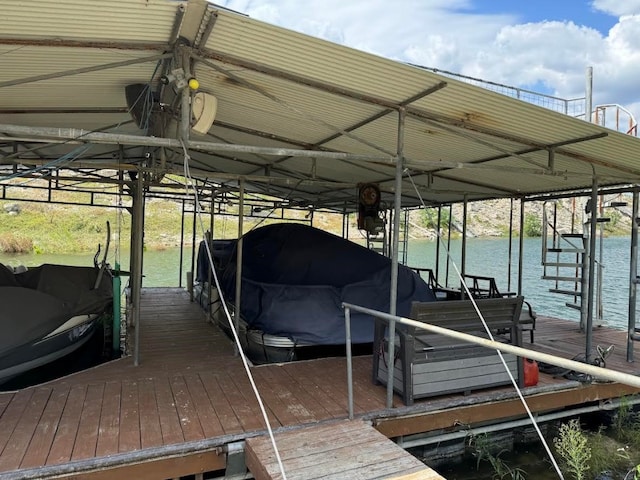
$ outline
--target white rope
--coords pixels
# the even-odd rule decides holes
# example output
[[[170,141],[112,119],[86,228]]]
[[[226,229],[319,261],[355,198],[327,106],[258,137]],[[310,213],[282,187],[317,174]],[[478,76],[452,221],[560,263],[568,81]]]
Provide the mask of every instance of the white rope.
[[[525,410],[536,432],[560,479],[565,480],[559,466],[534,417],[519,387],[500,350],[496,351]],[[437,237],[452,264],[459,279],[464,288],[466,295],[472,303],[477,314],[483,326],[491,341],[495,340],[478,306],[460,272],[456,263],[453,259],[443,240],[438,230]],[[415,190],[420,200],[422,207],[427,208],[409,172],[405,168],[405,171]]]
[[[273,447],[280,472],[283,480],[287,480],[286,474],[270,423],[261,397],[250,370],[249,364],[241,345],[239,337],[222,292],[210,248],[209,242],[205,240],[205,249],[207,253],[208,260],[217,291],[220,297],[221,305],[223,309],[244,367],[246,373],[259,406]],[[185,186],[188,194],[190,186],[194,195],[195,208],[198,218],[201,231],[205,239],[205,229],[197,191],[193,184],[193,180],[189,170],[189,161],[190,157],[183,141],[181,141],[184,154],[184,176],[187,181]],[[239,305],[236,310],[239,312]]]

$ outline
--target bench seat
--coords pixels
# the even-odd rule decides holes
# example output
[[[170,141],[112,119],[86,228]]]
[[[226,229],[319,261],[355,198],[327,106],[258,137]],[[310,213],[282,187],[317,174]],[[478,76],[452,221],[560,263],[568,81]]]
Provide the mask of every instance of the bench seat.
[[[394,364],[394,390],[401,395],[406,406],[413,404],[413,399],[458,392],[468,393],[474,390],[509,384],[511,380],[495,350],[433,333],[411,326],[398,325],[396,331],[396,358]],[[412,305],[411,318],[418,321],[470,334],[484,338],[488,338],[471,300],[453,300],[444,302],[416,302]],[[523,297],[505,297],[475,300],[495,340],[509,343],[522,346],[522,330],[519,322],[523,301]],[[387,323],[384,319],[376,319],[374,343],[373,381],[386,384],[389,365]],[[524,380],[522,358],[504,352],[503,356],[513,376],[521,386]]]

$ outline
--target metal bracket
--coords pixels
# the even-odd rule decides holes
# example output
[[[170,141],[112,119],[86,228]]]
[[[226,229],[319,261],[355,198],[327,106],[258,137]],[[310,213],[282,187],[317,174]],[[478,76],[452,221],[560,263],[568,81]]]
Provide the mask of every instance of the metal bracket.
[[[226,463],[225,480],[238,480],[246,478],[247,468],[245,458],[244,442],[237,442],[226,445],[227,452]]]

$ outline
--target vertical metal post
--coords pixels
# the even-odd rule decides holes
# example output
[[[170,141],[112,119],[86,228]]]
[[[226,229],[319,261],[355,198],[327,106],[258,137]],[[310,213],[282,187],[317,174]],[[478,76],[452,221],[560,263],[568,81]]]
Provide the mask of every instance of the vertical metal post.
[[[404,141],[404,129],[406,113],[405,109],[401,108],[398,112],[397,148],[395,182],[393,224],[393,243],[391,265],[391,278],[389,314],[396,316],[398,272],[398,259],[399,237],[398,233],[400,226],[400,215],[402,196],[403,157]],[[392,319],[389,324],[389,350],[387,389],[387,408],[391,408],[393,404],[393,377],[395,365],[395,320]]]
[[[442,206],[439,204],[438,209],[437,226],[436,249],[436,254],[435,273],[436,281],[439,281],[439,275],[440,253],[440,240],[441,242],[440,236],[442,216]]]
[[[185,200],[183,199],[181,203],[181,221],[180,244],[179,267],[179,278],[178,287],[182,288],[183,259],[184,257],[184,242],[185,220]]]
[[[134,339],[134,366],[140,365],[140,354],[139,350],[141,323],[140,312],[142,277],[142,261],[144,237],[144,190],[143,176],[142,172],[138,172],[135,195],[134,218],[134,228],[137,233],[134,247],[135,251],[135,263],[131,269],[135,274],[136,281],[132,283],[132,289],[133,309],[135,322]]]
[[[348,417],[351,421],[354,417],[353,385],[352,366],[351,334],[350,308],[345,306],[345,338],[346,344],[347,366],[348,399]]]
[[[181,106],[180,129],[180,137],[184,143],[185,148],[188,148],[191,117],[191,111],[190,98],[191,94],[189,86],[184,86],[181,92]],[[187,47],[182,47],[182,66],[185,76],[185,80],[188,80],[190,76],[190,55]]]
[[[520,217],[519,240],[519,247],[518,270],[518,284],[517,291],[518,295],[522,295],[523,271],[523,258],[524,236],[524,229],[525,207],[524,198],[520,198]],[[546,238],[543,238],[542,241],[546,243]]]
[[[451,229],[453,216],[452,213],[452,206],[453,205],[449,204],[449,221],[448,230],[447,245],[446,268],[445,286],[448,287],[449,285],[449,269],[450,263],[451,241]]]
[[[465,193],[463,204],[463,215],[462,234],[461,257],[461,273],[464,278],[466,271],[466,251],[467,229],[467,224],[468,202],[468,198]],[[462,289],[463,295],[464,298],[464,289]]]
[[[239,331],[241,311],[241,293],[242,273],[243,251],[243,232],[244,210],[244,193],[245,179],[241,178],[239,183],[238,230],[238,236],[236,258],[236,273],[235,296],[234,324],[236,331]],[[236,344],[235,349],[236,354],[240,353]]]
[[[510,208],[509,231],[508,259],[507,276],[507,291],[511,292],[511,275],[512,267],[513,231],[513,218],[514,200],[512,197],[510,200]]]
[[[596,319],[602,322],[603,316],[602,289],[603,279],[603,257],[604,223],[599,223],[599,254],[597,268],[597,274],[596,283],[597,287],[596,294]],[[599,198],[598,213],[600,217],[604,217],[604,210],[602,200],[602,194]]]
[[[197,217],[197,210],[198,206],[194,198],[193,210],[192,229],[192,247],[191,266],[192,284],[197,277],[197,272],[195,266],[196,253],[199,247],[196,243],[196,237],[197,227],[196,223]],[[193,302],[194,300],[194,289],[190,287],[190,301]]]
[[[591,361],[593,310],[594,304],[595,255],[597,218],[598,184],[598,178],[594,175],[592,184],[590,228],[589,247],[589,264],[587,309],[586,328],[586,338],[585,355],[587,364]]]
[[[592,116],[592,102],[593,80],[593,67],[587,67],[586,72],[585,98],[585,121],[590,122],[592,121],[591,114]],[[595,203],[594,206],[595,209]]]
[[[638,279],[637,274],[638,236],[639,195],[639,191],[636,187],[633,191],[631,234],[630,259],[629,295],[628,318],[627,358],[628,362],[634,362],[634,338],[636,334],[636,311],[637,283]]]

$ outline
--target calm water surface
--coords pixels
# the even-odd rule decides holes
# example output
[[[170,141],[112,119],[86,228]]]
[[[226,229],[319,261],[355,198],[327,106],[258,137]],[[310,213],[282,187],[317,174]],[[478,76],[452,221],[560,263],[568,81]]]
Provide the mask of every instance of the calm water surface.
[[[627,237],[604,238],[603,245],[604,284],[603,291],[603,324],[626,328],[628,314],[630,241]],[[523,257],[523,292],[526,298],[540,314],[579,321],[579,313],[565,306],[571,297],[549,293],[548,289],[554,287],[553,282],[542,280],[541,251],[541,238],[528,238],[524,240]],[[511,282],[508,281],[509,257],[509,243],[507,239],[471,239],[467,240],[466,273],[495,277],[500,291],[516,291],[517,285],[518,242],[514,241],[512,248]],[[160,286],[186,286],[186,272],[191,270],[191,248],[184,248],[182,272],[180,268],[180,248],[173,248],[161,251],[146,251],[144,255],[144,273],[143,286],[149,287]],[[31,254],[9,255],[0,253],[0,262],[14,266],[20,265],[35,266],[44,263],[57,263],[73,265],[93,265],[93,254],[73,255],[61,255]],[[407,253],[408,264],[412,266],[435,268],[436,242],[427,240],[411,240]],[[451,241],[451,261],[449,265],[449,286],[458,285],[453,262],[460,268],[461,241]],[[440,256],[439,281],[445,285],[446,267],[446,254],[441,246]],[[120,254],[120,265],[123,270],[128,270],[128,251]],[[108,260],[113,267],[116,258],[112,255]]]

